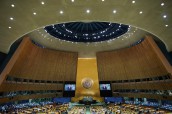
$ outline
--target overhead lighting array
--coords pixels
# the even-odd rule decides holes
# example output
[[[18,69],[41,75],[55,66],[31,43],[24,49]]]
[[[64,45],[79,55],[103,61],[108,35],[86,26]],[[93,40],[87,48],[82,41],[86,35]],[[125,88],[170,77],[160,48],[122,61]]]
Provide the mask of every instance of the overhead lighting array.
[[[86,9],[85,13],[86,11],[86,14],[90,14],[91,12],[91,10],[90,9]],[[161,7],[165,6],[165,4],[163,1],[161,4],[160,2],[160,6],[163,6]],[[15,8],[16,4],[15,5],[14,3],[10,5],[12,6],[10,7]],[[63,12],[65,11],[61,10],[59,12],[61,15],[65,13]],[[136,4],[136,1],[134,0],[130,2],[133,4]],[[112,13],[115,14],[117,13],[117,10],[113,10]],[[43,5],[45,5],[45,2],[43,1],[39,2]],[[164,13],[163,18],[166,19],[167,17],[166,13],[165,15]],[[143,11],[139,11],[139,14],[143,14]],[[37,15],[37,12],[33,12],[33,15]],[[166,24],[165,23],[165,27],[168,27],[170,25]],[[14,18],[12,17],[10,17],[10,20],[14,20]],[[75,2],[75,0],[71,0],[71,2]],[[105,0],[100,0],[103,2],[105,2]],[[9,26],[8,28],[10,28]]]

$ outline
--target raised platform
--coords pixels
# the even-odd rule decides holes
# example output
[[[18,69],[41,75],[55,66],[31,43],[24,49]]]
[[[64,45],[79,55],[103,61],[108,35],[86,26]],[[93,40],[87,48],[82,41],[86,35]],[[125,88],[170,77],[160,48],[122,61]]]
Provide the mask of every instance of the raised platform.
[[[94,101],[92,97],[85,97],[81,100],[79,100],[79,102],[80,104],[89,105],[97,103],[97,101],[95,99]]]
[[[102,97],[96,97],[92,96],[89,98],[86,96],[82,96],[80,97],[72,97],[71,102],[78,102],[82,100],[88,101],[92,100],[90,99],[91,97],[93,101],[94,100],[98,102],[104,102],[104,98]],[[87,98],[89,99],[84,99]]]

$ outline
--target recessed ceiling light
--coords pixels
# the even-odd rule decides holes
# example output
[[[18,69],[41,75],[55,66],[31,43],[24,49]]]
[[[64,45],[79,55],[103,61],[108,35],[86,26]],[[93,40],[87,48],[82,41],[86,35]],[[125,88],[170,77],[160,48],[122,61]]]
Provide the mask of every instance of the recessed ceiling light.
[[[42,0],[41,4],[44,5],[45,4]]]
[[[136,1],[132,1],[133,5],[135,2]]]
[[[142,14],[144,12],[140,11],[139,14]]]
[[[14,20],[14,18],[12,17],[10,17],[10,20]]]
[[[33,15],[36,15],[38,13],[34,12],[33,11]]]
[[[104,1],[106,0],[101,0]]]
[[[87,8],[86,13],[90,13],[90,10],[88,9]]]
[[[60,13],[61,14],[65,13],[61,10]]]
[[[15,5],[13,4],[11,4],[11,7],[15,7]]]
[[[70,0],[73,2],[74,2],[74,0]]]
[[[113,9],[113,13],[116,13],[118,11],[114,10]]]
[[[163,18],[166,18],[167,16],[168,15],[163,15]]]
[[[161,3],[161,6],[164,6],[164,3]]]
[[[168,25],[165,25],[165,27],[168,27]]]
[[[11,26],[7,27],[10,29],[11,29]]]

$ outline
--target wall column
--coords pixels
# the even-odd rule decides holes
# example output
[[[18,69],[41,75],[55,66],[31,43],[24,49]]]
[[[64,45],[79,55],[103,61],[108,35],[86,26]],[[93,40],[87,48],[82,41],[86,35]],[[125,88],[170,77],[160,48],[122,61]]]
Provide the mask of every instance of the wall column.
[[[80,59],[79,57],[78,62],[77,70],[76,85],[75,98],[81,97],[79,98],[81,99],[85,96],[92,96],[94,99],[94,97],[98,97],[100,98],[99,82],[98,75],[97,66],[97,62],[96,58],[84,59],[85,58],[81,59],[83,58]],[[89,88],[85,88],[83,85],[83,81],[88,79],[89,80],[91,80],[92,86]],[[86,84],[88,83],[86,82],[85,82]],[[88,84],[89,86],[89,83]]]

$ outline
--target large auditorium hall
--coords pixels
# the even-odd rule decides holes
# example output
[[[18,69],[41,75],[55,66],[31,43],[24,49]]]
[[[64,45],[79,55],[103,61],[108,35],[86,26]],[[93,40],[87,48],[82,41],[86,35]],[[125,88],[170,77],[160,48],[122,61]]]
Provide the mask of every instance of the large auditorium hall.
[[[1,0],[0,3],[0,114],[94,114],[172,114],[172,32],[172,0]]]

